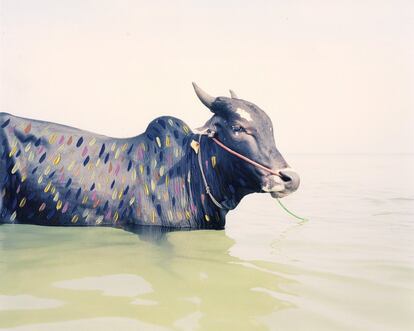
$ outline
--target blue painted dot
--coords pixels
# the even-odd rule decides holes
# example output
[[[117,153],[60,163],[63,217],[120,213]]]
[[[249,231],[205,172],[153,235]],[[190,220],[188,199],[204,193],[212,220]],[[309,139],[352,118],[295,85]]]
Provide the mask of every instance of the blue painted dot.
[[[102,144],[99,154],[99,158],[102,156],[105,150],[105,144]]]
[[[79,197],[81,193],[81,188],[78,188],[75,198],[77,200]]]
[[[8,126],[10,122],[10,119],[8,119],[4,122],[3,123],[1,126],[1,128],[4,128]]]
[[[80,137],[77,142],[76,145],[76,147],[80,147],[82,145],[83,141],[83,137]]]
[[[159,216],[161,216],[162,210],[161,211],[161,206],[158,204],[156,207],[158,215]]]
[[[46,153],[47,152],[43,153],[39,160],[39,163],[41,163],[45,160],[46,156]]]
[[[130,148],[128,149],[127,154],[128,156],[130,154],[133,148],[134,144],[131,144]]]

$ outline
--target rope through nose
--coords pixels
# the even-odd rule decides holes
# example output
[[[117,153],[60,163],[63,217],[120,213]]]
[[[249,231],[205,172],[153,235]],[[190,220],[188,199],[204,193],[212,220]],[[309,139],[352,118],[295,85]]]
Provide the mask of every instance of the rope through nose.
[[[247,157],[233,150],[225,145],[216,138],[213,135],[212,139],[215,143],[228,152],[245,161],[251,164],[256,167],[268,172],[279,177],[283,179],[281,175],[277,172],[269,168],[262,165],[255,161],[254,161]]]

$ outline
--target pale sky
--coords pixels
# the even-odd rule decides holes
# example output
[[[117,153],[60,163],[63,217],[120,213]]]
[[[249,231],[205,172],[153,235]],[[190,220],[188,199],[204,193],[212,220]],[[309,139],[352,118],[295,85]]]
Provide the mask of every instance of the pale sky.
[[[181,118],[194,128],[202,125],[211,115],[194,94],[190,81],[195,81],[211,95],[227,95],[230,87],[242,98],[253,102],[269,113],[275,126],[276,142],[282,153],[414,153],[414,1],[204,1],[44,0],[0,0],[0,110],[21,116],[57,122],[112,136],[122,137],[140,134],[153,118],[163,115],[172,115]]]

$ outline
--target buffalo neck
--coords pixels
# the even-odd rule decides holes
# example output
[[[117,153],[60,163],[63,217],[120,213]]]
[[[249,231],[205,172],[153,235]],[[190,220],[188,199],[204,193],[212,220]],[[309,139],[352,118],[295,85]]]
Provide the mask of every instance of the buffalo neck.
[[[190,145],[199,142],[199,134],[189,135],[185,148],[189,151],[184,174],[192,173],[189,182],[187,179],[188,190],[190,197],[195,203],[198,211],[196,217],[201,227],[223,228],[225,224],[225,217],[229,210],[235,209],[244,196],[253,192],[245,187],[245,182],[243,176],[240,172],[240,162],[217,145],[212,139],[207,136],[202,136],[201,138],[198,152],[201,153],[201,161],[206,179],[212,195],[223,207],[222,209],[215,205],[207,193],[205,185],[202,178],[197,152]]]

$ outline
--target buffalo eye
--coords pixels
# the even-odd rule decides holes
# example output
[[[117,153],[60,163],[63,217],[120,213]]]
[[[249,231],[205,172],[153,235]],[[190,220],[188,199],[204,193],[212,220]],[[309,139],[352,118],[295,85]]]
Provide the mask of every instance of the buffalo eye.
[[[237,133],[246,132],[246,131],[242,126],[236,125],[234,125],[231,127],[233,132]]]

